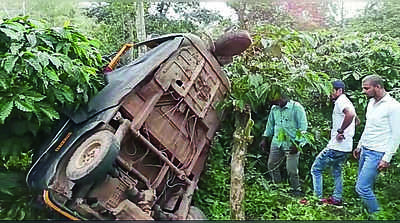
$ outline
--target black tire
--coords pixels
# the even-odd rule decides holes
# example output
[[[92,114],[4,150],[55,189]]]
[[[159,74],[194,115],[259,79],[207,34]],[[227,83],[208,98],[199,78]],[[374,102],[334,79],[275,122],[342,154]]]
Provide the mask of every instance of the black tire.
[[[112,165],[118,154],[119,150],[119,143],[112,132],[105,129],[103,129],[96,132],[91,135],[78,146],[70,158],[67,164],[66,169],[66,174],[67,178],[77,183],[83,183],[92,181],[96,181],[105,177],[107,172],[108,172],[113,168]]]
[[[187,214],[187,219],[185,220],[207,220],[207,218],[203,212],[198,208],[194,206],[190,206],[188,216]]]

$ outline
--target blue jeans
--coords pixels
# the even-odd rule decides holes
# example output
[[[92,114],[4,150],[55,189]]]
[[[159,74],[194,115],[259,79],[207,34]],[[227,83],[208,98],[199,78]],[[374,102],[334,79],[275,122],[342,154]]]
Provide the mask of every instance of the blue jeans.
[[[335,185],[333,194],[333,198],[337,200],[342,200],[343,181],[342,174],[342,166],[347,157],[349,153],[330,149],[326,149],[322,151],[316,158],[312,166],[311,171],[313,182],[313,186],[314,192],[317,197],[322,198],[323,192],[322,194],[323,188],[323,177],[322,175],[324,170],[329,167],[332,167],[332,173],[334,180],[334,185]]]
[[[356,184],[356,191],[363,201],[368,210],[369,213],[377,212],[379,210],[379,206],[376,198],[373,192],[373,188],[377,174],[379,173],[377,168],[384,154],[383,152],[379,152],[368,149],[364,147],[361,147],[358,174],[358,178]]]

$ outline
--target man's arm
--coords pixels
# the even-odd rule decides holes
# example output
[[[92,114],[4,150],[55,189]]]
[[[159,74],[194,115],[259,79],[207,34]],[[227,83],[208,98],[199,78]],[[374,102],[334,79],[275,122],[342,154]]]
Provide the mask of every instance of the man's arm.
[[[365,128],[364,126],[364,130],[361,136],[356,148],[353,151],[353,156],[355,159],[359,159],[361,146],[362,146],[362,142],[365,134]]]
[[[392,157],[396,151],[399,145],[400,141],[400,129],[398,125],[399,122],[400,124],[400,104],[396,104],[396,106],[393,106],[390,112],[389,117],[389,127],[391,131],[391,138],[390,142],[391,142],[388,146],[388,150],[385,154],[382,159],[382,161],[389,163]]]
[[[355,112],[353,110],[346,108],[344,108],[343,111],[344,115],[344,119],[341,126],[341,129],[344,130],[351,124],[355,116]]]
[[[355,115],[355,125],[358,126],[361,124],[360,120],[358,116],[359,115]]]
[[[268,119],[265,130],[263,134],[263,136],[268,137],[273,136],[274,132],[275,121],[273,113],[273,112],[272,108],[269,114]]]
[[[303,132],[307,131],[308,126],[306,114],[304,107],[299,104],[299,106],[297,106],[297,113],[296,111],[297,119],[297,126],[300,131]]]
[[[351,124],[355,116],[355,112],[351,109],[347,108],[344,108],[342,112],[344,113],[344,119],[336,137],[336,140],[339,141],[343,140],[345,138],[343,134],[344,130]]]
[[[353,151],[353,157],[357,159],[359,159],[361,146],[362,146],[365,136],[365,132],[367,125],[367,119],[365,123],[364,129],[358,143],[356,148]],[[371,102],[370,100],[367,106],[367,112],[368,114],[368,110]]]
[[[306,114],[304,107],[299,104],[298,104],[296,112],[297,126],[297,128],[302,134],[306,132],[308,127],[307,119]],[[305,139],[303,137],[300,141],[301,144]]]
[[[268,120],[266,125],[265,130],[262,136],[262,139],[259,145],[263,151],[265,151],[266,145],[266,137],[268,137],[273,136],[274,132],[275,121],[273,113],[271,108],[270,114],[269,112]]]

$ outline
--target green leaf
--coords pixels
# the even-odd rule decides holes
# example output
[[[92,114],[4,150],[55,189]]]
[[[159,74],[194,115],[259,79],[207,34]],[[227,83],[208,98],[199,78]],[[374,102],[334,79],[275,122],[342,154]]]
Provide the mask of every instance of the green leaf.
[[[12,43],[10,47],[11,54],[16,55],[18,55],[19,50],[23,47],[23,44],[19,43]]]
[[[9,29],[4,28],[0,28],[1,33],[2,32],[11,39],[13,40],[17,40],[17,41],[21,39],[22,35],[19,33]]]
[[[7,79],[0,78],[0,88],[1,86],[4,90],[7,89],[9,84],[9,80]]]
[[[31,34],[26,35],[26,37],[31,46],[32,47],[34,47],[35,46],[37,42],[36,35],[33,33],[29,33]]]
[[[304,34],[300,34],[299,37],[300,37],[305,40],[306,40],[307,43],[313,48],[315,48],[317,44],[316,43],[314,39],[314,37],[313,39],[310,35],[303,33]]]
[[[65,103],[65,97],[63,96],[63,92],[58,90],[54,90],[53,92],[57,100],[63,104]]]
[[[286,131],[282,128],[280,128],[278,132],[278,134],[277,138],[278,142],[280,142],[287,141],[288,135],[287,137]]]
[[[29,99],[30,100],[37,102],[41,101],[47,97],[39,93],[35,92],[31,90],[25,93],[25,97]]]
[[[42,68],[40,64],[37,59],[31,58],[30,58],[25,61],[29,63],[28,64],[32,66],[38,73],[42,73]]]
[[[45,52],[38,52],[38,59],[40,63],[43,67],[46,67],[49,63],[49,55]]]
[[[256,74],[254,75],[249,75],[249,82],[250,86],[256,88],[261,84],[262,84],[263,78],[261,75]]]
[[[13,108],[14,103],[11,99],[11,101],[4,102],[0,102],[0,124],[3,124],[5,120],[10,114]]]
[[[21,100],[17,100],[15,101],[14,102],[16,107],[20,110],[24,112],[32,112],[34,110],[34,106],[30,103],[26,101]]]
[[[48,46],[52,49],[54,49],[53,43],[49,40],[43,37],[39,37],[40,40],[42,41]]]
[[[17,22],[11,22],[13,23],[8,23],[4,25],[6,28],[11,29],[13,30],[21,33],[25,31],[26,30],[24,25],[21,24]]]
[[[56,49],[56,53],[57,53],[63,48],[64,44],[64,42],[59,42],[58,44],[57,42]]]
[[[67,44],[63,44],[63,54],[68,55],[70,51],[71,45],[70,43],[65,43]]]
[[[83,78],[84,82],[85,81],[88,85],[90,80],[89,74],[90,76],[90,73],[85,71],[85,69],[80,69],[80,73]]]
[[[97,40],[93,39],[89,41],[89,44],[95,47],[96,48],[100,48],[101,42]]]
[[[70,87],[66,85],[63,85],[62,89],[63,95],[67,101],[72,102],[74,102],[74,93]]]
[[[39,108],[50,120],[59,119],[59,114],[54,108],[50,107],[41,107]]]
[[[64,61],[63,66],[64,69],[66,73],[71,74],[69,75],[74,75],[73,65],[71,61],[67,60],[68,61]]]
[[[17,56],[7,56],[4,63],[4,69],[5,69],[7,73],[11,73],[15,65],[15,64],[19,57]]]
[[[45,69],[44,67],[44,73],[50,80],[57,81],[57,82],[60,81],[60,80],[56,72],[52,69],[50,69],[46,67]]]
[[[59,60],[56,56],[52,55],[49,55],[49,58],[52,64],[58,69],[61,65],[61,63],[60,58]]]

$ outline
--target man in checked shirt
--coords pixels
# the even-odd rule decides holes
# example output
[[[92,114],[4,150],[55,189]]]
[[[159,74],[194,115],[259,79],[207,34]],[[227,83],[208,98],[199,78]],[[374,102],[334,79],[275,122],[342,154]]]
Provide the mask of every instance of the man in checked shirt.
[[[398,147],[400,142],[400,104],[385,91],[383,80],[379,75],[371,75],[365,77],[362,81],[362,85],[363,91],[369,99],[366,115],[366,122],[365,127],[357,147],[353,152],[354,157],[359,160],[358,178],[356,184],[356,191],[362,199],[370,214],[379,211],[379,205],[374,193],[373,188],[378,171],[383,170],[388,167],[391,159]]]

